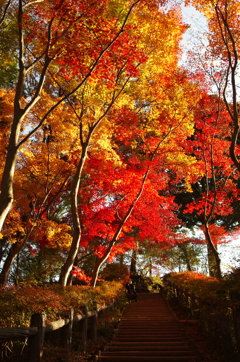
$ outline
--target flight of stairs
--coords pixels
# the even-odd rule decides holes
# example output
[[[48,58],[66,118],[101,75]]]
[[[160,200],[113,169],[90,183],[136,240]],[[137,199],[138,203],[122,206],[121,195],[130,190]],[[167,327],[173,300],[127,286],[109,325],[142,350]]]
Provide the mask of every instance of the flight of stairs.
[[[159,293],[147,293],[139,295],[139,302],[131,302],[122,317],[120,322],[118,331],[107,351],[103,351],[98,361],[105,362],[136,361],[140,362],[161,361],[175,361],[188,361],[195,362],[199,360],[196,354],[184,338],[178,325],[177,321],[166,300]]]

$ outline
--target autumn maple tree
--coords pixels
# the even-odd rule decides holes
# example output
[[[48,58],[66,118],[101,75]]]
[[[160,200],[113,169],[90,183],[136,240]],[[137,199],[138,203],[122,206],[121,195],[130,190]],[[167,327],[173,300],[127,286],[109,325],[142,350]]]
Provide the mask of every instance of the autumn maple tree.
[[[208,247],[209,253],[213,255],[215,262],[209,265],[210,273],[219,278],[221,278],[220,258],[217,249],[217,245],[223,235],[227,233],[224,227],[224,216],[231,214],[233,211],[233,202],[237,200],[239,192],[237,181],[238,174],[229,154],[230,138],[229,126],[230,119],[223,102],[215,95],[210,96],[203,94],[195,114],[196,119],[195,126],[195,133],[185,144],[186,152],[195,155],[202,170],[201,178],[193,184],[191,193],[183,200],[182,195],[177,196],[178,202],[183,202],[185,207],[182,209],[183,213],[190,214],[191,223],[202,227]]]
[[[204,104],[212,101],[207,96],[198,104],[202,94],[190,72],[180,69],[181,40],[186,27],[182,22],[179,6],[171,2],[152,0],[121,1],[111,0],[92,1],[82,0],[63,0],[59,1],[16,1],[4,2],[1,19],[3,38],[14,34],[4,57],[6,72],[0,73],[1,95],[1,169],[2,177],[0,201],[0,210],[2,265],[1,284],[6,283],[9,272],[17,255],[27,249],[32,258],[36,255],[50,261],[49,251],[53,249],[57,261],[60,283],[65,287],[75,275],[95,286],[99,271],[107,261],[111,262],[118,254],[123,254],[139,245],[170,248],[185,241],[176,230],[181,223],[177,217],[178,206],[174,203],[174,191],[180,182],[188,192],[193,182],[205,177],[206,185],[201,201],[189,207],[189,212],[205,213],[206,225],[210,225],[219,208],[215,204],[226,203],[225,212],[231,208],[231,197],[236,196],[235,177],[229,155],[220,161],[216,149],[225,155],[229,134],[224,128],[230,119],[225,113],[224,120],[206,115],[203,121],[200,107],[211,108],[211,112],[216,110]],[[80,265],[89,254],[94,264],[88,276],[84,276]],[[228,192],[223,188],[232,186]],[[218,136],[218,126],[222,132]]]
[[[110,161],[107,162],[108,167],[104,167],[104,163],[100,164],[93,151],[88,162],[90,167],[93,161],[96,166],[90,170],[98,170],[93,182],[95,186],[100,180],[102,187],[98,189],[92,205],[94,209],[93,218],[89,217],[87,210],[83,213],[82,219],[93,229],[86,232],[88,236],[102,239],[105,244],[98,247],[100,257],[96,265],[95,280],[97,275],[99,268],[108,258],[125,233],[124,243],[126,243],[126,232],[130,231],[132,227],[138,227],[138,223],[149,218],[153,207],[156,211],[156,218],[146,226],[142,225],[141,237],[145,238],[152,234],[159,242],[164,239],[165,231],[162,224],[166,225],[166,234],[171,234],[170,230],[172,226],[170,220],[175,218],[166,213],[172,201],[170,197],[167,199],[157,194],[165,187],[168,176],[164,167],[191,165],[192,159],[185,156],[181,145],[177,150],[177,143],[176,138],[180,135],[191,133],[192,128],[186,115],[186,109],[181,108],[183,114],[179,113],[177,117],[175,111],[171,118],[165,110],[163,113],[154,111],[158,106],[157,102],[164,102],[161,98],[151,102],[146,110],[141,102],[137,111],[124,107],[119,111],[109,115],[111,121],[115,118],[113,140],[115,144],[114,149],[120,158],[116,164],[113,175],[106,170],[111,170]],[[158,122],[161,128],[163,116],[167,118],[170,124],[165,124],[164,129],[154,128]],[[146,217],[133,221],[139,207],[142,217],[146,209]],[[172,143],[175,147],[174,163],[172,159]],[[174,81],[169,95],[176,86]],[[123,116],[128,122],[122,124]],[[103,171],[102,180],[100,170],[103,165]],[[163,220],[168,217],[168,226]],[[93,225],[97,224],[97,235]],[[103,204],[96,206],[101,199]],[[108,190],[104,191],[104,187],[108,186]],[[107,171],[109,176],[105,181]],[[158,214],[159,210],[161,215],[159,219]],[[98,216],[102,217],[98,222]],[[193,91],[190,86],[190,93]],[[99,212],[95,211],[100,207]],[[188,92],[188,82],[186,90]],[[100,237],[100,231],[103,236]]]
[[[152,29],[147,39],[148,43],[138,51],[134,51],[138,61],[131,69],[124,59],[124,65],[115,71],[115,81],[112,85],[113,89],[109,91],[109,86],[106,94],[107,100],[103,108],[99,104],[99,98],[92,99],[92,105],[84,115],[85,102],[89,102],[86,94],[82,94],[78,105],[71,104],[76,109],[75,113],[80,123],[80,134],[81,152],[71,191],[72,198],[71,205],[74,233],[72,245],[66,261],[62,268],[60,280],[63,284],[67,284],[67,279],[77,254],[78,248],[81,238],[82,221],[81,208],[76,197],[80,184],[80,176],[82,175],[86,152],[90,142],[94,141],[96,135],[98,140],[96,144],[103,147],[103,142],[99,141],[99,131],[108,125],[108,132],[114,130],[113,141],[118,144],[119,140],[126,136],[123,132],[128,132],[128,138],[132,137],[135,144],[133,153],[138,150],[137,137],[140,141],[143,134],[156,133],[156,137],[148,137],[150,142],[147,146],[149,149],[146,153],[146,161],[152,162],[155,154],[158,150],[160,144],[165,143],[176,130],[180,129],[180,132],[191,132],[192,128],[187,115],[188,103],[183,101],[185,91],[192,95],[195,89],[184,77],[184,75],[176,74],[171,89],[175,91],[176,102],[169,120],[169,125],[165,126],[166,135],[161,129],[158,136],[156,132],[157,123],[163,117],[167,118],[167,109],[162,117],[162,111],[157,110],[162,102],[166,109],[169,99],[165,100],[160,93],[164,87],[158,87],[165,77],[164,72],[167,66],[171,63],[174,73],[176,69],[176,59],[167,57],[166,64],[162,69],[163,75],[159,74],[159,70],[153,67],[153,61],[157,61],[157,56],[163,47],[161,40],[157,43],[156,33]],[[137,178],[135,178],[136,188],[134,197],[128,200],[129,205],[121,219],[115,221],[116,229],[104,253],[98,261],[94,271],[93,284],[95,284],[97,275],[100,267],[107,260],[135,206],[142,194],[149,173],[150,165],[146,163],[145,171],[140,177],[140,185],[137,184]],[[159,26],[166,26],[166,21],[172,17],[172,22],[176,21],[172,12],[166,15],[166,20],[160,19],[159,9],[156,8],[155,29]],[[141,39],[138,29],[132,29],[134,38],[139,39],[136,45],[144,45],[145,38]],[[186,90],[177,90],[177,80],[180,76],[185,83]],[[166,44],[177,51],[178,37],[175,42]],[[96,148],[92,145],[88,155],[96,155]],[[151,83],[152,93],[146,95],[146,87]],[[183,29],[176,24],[176,31],[180,35]],[[145,130],[141,124],[143,113],[145,118]],[[129,126],[131,122],[133,134],[129,134]],[[120,167],[122,162],[120,158],[116,167]],[[138,11],[135,19],[133,10],[133,20],[138,19]],[[113,120],[119,128],[114,127]],[[130,174],[123,177],[125,181]],[[103,95],[104,87],[100,87]],[[112,140],[105,144],[111,145]],[[148,21],[153,16],[149,14]],[[152,73],[148,72],[151,66]],[[133,61],[132,56],[128,61]],[[178,106],[180,99],[182,104]],[[166,36],[173,36],[168,33]],[[112,144],[113,149],[117,148]],[[166,81],[170,81],[167,76]],[[145,143],[143,138],[141,143]],[[88,162],[92,162],[90,157]],[[120,193],[124,194],[123,189]],[[105,161],[101,159],[102,164]],[[144,103],[148,109],[145,108]]]
[[[106,6],[106,1],[99,1],[96,5],[95,1],[77,1],[73,3],[68,1],[50,2],[32,1],[28,2],[18,1],[9,2],[3,7],[2,22],[3,29],[10,20],[7,13],[15,13],[15,24],[18,35],[18,74],[15,91],[11,126],[5,164],[2,177],[0,201],[0,224],[1,228],[13,202],[13,181],[19,148],[40,128],[56,108],[85,84],[88,79],[95,71],[95,77],[106,69],[110,69],[115,54],[112,50],[103,60],[105,54],[120,36],[124,38],[126,30],[125,26],[132,10],[140,0],[129,4],[125,2],[122,8],[124,15],[120,18],[111,13],[111,7]],[[35,113],[44,88],[48,88],[53,104],[40,116]],[[69,88],[66,84],[74,77],[74,81]],[[26,133],[22,129],[27,129]]]
[[[116,76],[109,72],[111,65],[117,60],[116,56],[121,54],[121,49],[126,50],[126,43],[130,37],[126,24],[133,9],[140,1],[121,4],[118,12],[114,2],[108,4],[104,1],[98,3],[97,7],[94,1],[78,1],[73,4],[67,1],[63,1],[55,4],[35,1],[26,3],[19,1],[6,4],[3,9],[2,24],[8,24],[10,13],[15,15],[16,30],[18,34],[18,62],[19,68],[11,115],[9,122],[10,127],[6,158],[4,164],[2,177],[0,203],[1,207],[1,227],[13,203],[13,181],[19,149],[29,141],[32,142],[35,133],[42,128],[45,132],[45,143],[53,139],[52,127],[49,123],[49,119],[61,104],[66,103],[72,95],[82,88],[90,77],[94,79],[101,79],[110,85]],[[130,59],[125,65],[131,76],[135,68]],[[121,40],[115,50],[110,50],[120,36]],[[86,146],[82,151],[82,159],[86,158]],[[127,53],[124,59],[124,55],[121,61],[125,62],[127,58]],[[101,72],[105,73],[102,79]],[[98,36],[96,29],[100,30]],[[44,90],[47,94],[44,98]]]

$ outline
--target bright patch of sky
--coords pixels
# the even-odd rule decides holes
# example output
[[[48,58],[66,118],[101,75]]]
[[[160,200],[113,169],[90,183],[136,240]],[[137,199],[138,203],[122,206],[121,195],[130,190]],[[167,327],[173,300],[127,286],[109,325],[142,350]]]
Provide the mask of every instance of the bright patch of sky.
[[[189,27],[186,31],[183,37],[182,43],[183,51],[183,55],[179,65],[183,67],[186,65],[187,68],[188,56],[189,58],[188,52],[190,51],[194,54],[197,59],[206,52],[206,50],[208,43],[206,36],[208,29],[206,18],[198,11],[194,7],[190,6],[184,7],[186,6],[181,5],[183,20],[185,24],[189,25]],[[215,69],[215,73],[221,74],[223,71],[221,64],[218,59],[214,60],[209,60],[209,68]],[[226,90],[227,98],[231,104],[232,101],[232,89],[230,83]],[[218,94],[218,90],[216,86],[213,81],[211,88],[211,92],[214,94]],[[240,90],[240,76],[239,71],[236,74],[236,81]],[[240,102],[240,93],[239,91],[238,101]],[[219,85],[222,89],[223,83],[220,86],[220,81]]]
[[[207,43],[203,35],[208,29],[206,20],[204,16],[192,6],[181,6],[183,19],[183,22],[189,26],[185,33],[183,37],[182,44],[184,52],[183,57],[181,64],[187,61],[187,52],[190,51],[196,52],[204,51],[205,47]]]

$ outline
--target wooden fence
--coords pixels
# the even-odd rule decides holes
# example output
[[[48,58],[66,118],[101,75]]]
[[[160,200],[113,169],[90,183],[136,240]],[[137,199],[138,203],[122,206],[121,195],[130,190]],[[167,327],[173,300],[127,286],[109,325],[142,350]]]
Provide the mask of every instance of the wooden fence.
[[[165,295],[168,299],[174,297],[178,304],[186,309],[191,319],[199,320],[200,327],[205,335],[208,339],[212,346],[216,346],[217,349],[226,361],[240,361],[240,293],[228,293],[221,290],[215,299],[211,297],[210,299],[198,297],[193,293],[190,293],[186,290],[174,284],[169,282],[165,289]]]
[[[109,305],[101,307],[97,307],[90,312],[86,306],[81,307],[82,314],[74,315],[73,309],[70,310],[68,318],[56,320],[50,323],[46,323],[46,313],[37,313],[32,315],[31,320],[30,327],[0,328],[0,340],[4,341],[13,340],[19,340],[28,338],[28,349],[27,362],[40,362],[43,354],[43,346],[46,334],[47,334],[60,329],[60,343],[61,347],[70,350],[72,342],[72,337],[73,325],[77,323],[78,324],[77,328],[78,332],[77,341],[79,349],[82,353],[86,352],[87,341],[90,340],[95,343],[97,339],[97,321],[99,313],[103,312],[106,310],[115,306],[115,300]]]

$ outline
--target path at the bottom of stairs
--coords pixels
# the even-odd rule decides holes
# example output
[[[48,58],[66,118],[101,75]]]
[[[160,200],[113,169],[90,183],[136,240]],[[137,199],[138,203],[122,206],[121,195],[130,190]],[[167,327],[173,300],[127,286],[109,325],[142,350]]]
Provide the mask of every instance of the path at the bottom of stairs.
[[[158,293],[139,294],[139,301],[130,303],[127,308],[121,319],[118,330],[114,338],[107,351],[103,351],[98,361],[105,362],[136,361],[140,362],[161,361],[175,362],[180,361],[189,361],[194,362],[199,361],[197,354],[184,338],[179,327],[175,316],[166,300]]]

